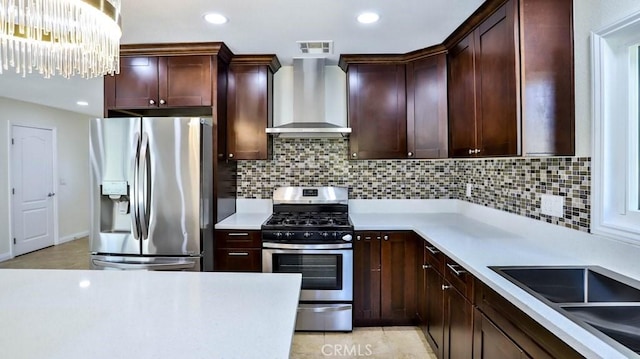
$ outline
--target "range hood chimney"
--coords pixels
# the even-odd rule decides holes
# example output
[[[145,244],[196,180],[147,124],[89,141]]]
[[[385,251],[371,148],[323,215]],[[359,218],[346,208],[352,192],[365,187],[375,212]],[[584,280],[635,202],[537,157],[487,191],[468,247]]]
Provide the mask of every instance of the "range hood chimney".
[[[265,129],[267,133],[276,135],[283,134],[341,134],[345,136],[351,133],[351,128],[336,125],[327,121],[325,114],[325,58],[293,58],[293,122]]]

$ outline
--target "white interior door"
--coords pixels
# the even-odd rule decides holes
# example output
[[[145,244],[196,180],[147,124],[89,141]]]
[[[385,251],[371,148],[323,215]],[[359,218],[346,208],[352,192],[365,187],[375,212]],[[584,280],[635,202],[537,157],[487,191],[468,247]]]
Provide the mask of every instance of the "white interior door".
[[[53,130],[45,129],[12,125],[11,163],[12,189],[12,230],[14,247],[13,254],[18,255],[54,245],[54,202],[53,161],[54,157],[53,138]]]

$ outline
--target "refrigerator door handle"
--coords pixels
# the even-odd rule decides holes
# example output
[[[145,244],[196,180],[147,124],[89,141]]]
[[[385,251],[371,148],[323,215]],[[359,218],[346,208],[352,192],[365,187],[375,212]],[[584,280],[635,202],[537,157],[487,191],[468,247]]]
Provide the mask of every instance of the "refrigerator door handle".
[[[173,262],[151,263],[134,263],[120,262],[108,261],[97,259],[92,259],[92,262],[95,266],[100,267],[127,270],[175,270],[192,269],[196,265],[196,261],[184,260],[178,260]]]
[[[132,183],[130,187],[131,198],[130,202],[132,227],[133,236],[137,241],[140,237],[139,220],[139,213],[137,204],[138,202],[138,194],[137,196],[138,188],[139,176],[138,169],[139,165],[140,143],[140,136],[136,133],[134,141],[136,148],[135,156],[133,160],[133,179]]]
[[[147,134],[143,132],[140,148],[140,154],[138,160],[138,181],[137,186],[138,194],[137,203],[141,237],[144,240],[148,239],[149,223],[149,205],[150,193],[149,195],[150,187],[150,176],[148,163],[149,161],[149,139]]]

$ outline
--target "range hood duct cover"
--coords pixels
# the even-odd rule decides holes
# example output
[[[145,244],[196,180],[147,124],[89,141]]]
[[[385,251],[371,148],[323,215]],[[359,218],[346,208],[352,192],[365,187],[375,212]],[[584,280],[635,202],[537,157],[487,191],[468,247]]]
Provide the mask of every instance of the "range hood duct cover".
[[[346,135],[351,133],[351,128],[339,126],[326,121],[325,116],[325,58],[293,58],[293,122],[278,126],[266,129],[266,132],[272,134],[279,134],[283,133],[292,134],[298,133],[305,134],[311,134],[315,133],[324,134],[330,133]]]

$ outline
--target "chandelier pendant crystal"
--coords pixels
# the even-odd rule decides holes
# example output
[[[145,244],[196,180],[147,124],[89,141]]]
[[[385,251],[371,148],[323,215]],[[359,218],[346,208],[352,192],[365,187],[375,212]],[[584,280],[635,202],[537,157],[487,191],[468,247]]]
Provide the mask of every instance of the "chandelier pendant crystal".
[[[91,78],[119,72],[119,43],[122,33],[120,27],[120,10],[121,0],[0,0],[0,74],[12,68],[24,76],[35,71],[47,78],[57,75],[67,78],[76,75],[86,78]]]

